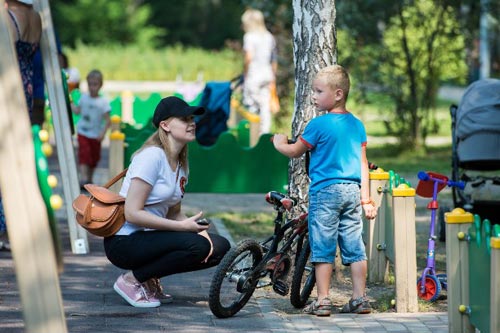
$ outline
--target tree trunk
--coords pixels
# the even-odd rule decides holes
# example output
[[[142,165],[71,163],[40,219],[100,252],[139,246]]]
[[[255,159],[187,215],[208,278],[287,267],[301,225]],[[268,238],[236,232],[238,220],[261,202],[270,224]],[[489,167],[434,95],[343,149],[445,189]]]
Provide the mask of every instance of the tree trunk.
[[[336,13],[334,0],[293,0],[293,37],[295,76],[295,108],[292,120],[292,138],[297,139],[302,133],[310,119],[318,115],[311,98],[312,86],[313,79],[320,68],[337,63],[337,44],[335,24]],[[290,181],[289,186],[289,194],[300,201],[299,211],[303,212],[307,211],[309,181],[305,167],[305,156],[298,159],[291,159],[289,166]],[[334,278],[341,281],[343,277],[342,271],[336,268]],[[340,267],[337,259],[334,267]]]
[[[337,60],[335,20],[336,14],[334,1],[328,0],[293,0],[293,11],[294,15],[293,24],[293,45],[295,72],[295,108],[292,120],[292,136],[295,140],[303,131],[310,119],[316,116],[317,112],[311,100],[312,82],[319,69],[329,65],[335,64]],[[297,159],[292,159],[289,166],[290,181],[289,188],[290,195],[300,200],[302,212],[306,211],[309,182],[305,168],[305,157]]]

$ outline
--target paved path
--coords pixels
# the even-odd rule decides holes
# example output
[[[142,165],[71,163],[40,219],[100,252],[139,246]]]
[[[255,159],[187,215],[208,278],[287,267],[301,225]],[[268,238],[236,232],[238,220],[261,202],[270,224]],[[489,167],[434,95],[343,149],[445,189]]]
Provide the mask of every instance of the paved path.
[[[66,319],[69,332],[187,332],[191,333],[202,332],[257,332],[261,333],[270,332],[278,333],[293,332],[367,332],[375,333],[396,332],[438,332],[443,333],[448,331],[446,313],[425,313],[409,314],[387,313],[364,315],[336,314],[330,317],[322,318],[297,313],[287,314],[276,309],[270,299],[276,297],[274,293],[268,294],[264,291],[258,291],[246,306],[235,317],[227,319],[218,319],[212,315],[207,305],[210,279],[214,269],[171,276],[162,279],[164,286],[174,297],[174,303],[154,309],[141,309],[131,307],[113,291],[112,285],[121,271],[109,263],[104,254],[101,239],[89,234],[90,254],[76,255],[70,251],[68,230],[64,214],[66,210],[62,209],[56,213],[59,219],[64,252],[64,271],[60,276],[60,282]],[[17,333],[24,332],[21,305],[14,272],[12,258],[10,252],[0,252],[0,332]],[[189,211],[203,210],[207,212],[224,211],[240,212],[269,210],[270,206],[265,203],[263,194],[237,195],[188,194],[184,201],[184,207]],[[97,172],[96,183],[107,179],[107,171],[104,164]],[[222,224],[216,222],[214,226],[218,232],[230,237]],[[59,169],[54,165],[53,170]]]

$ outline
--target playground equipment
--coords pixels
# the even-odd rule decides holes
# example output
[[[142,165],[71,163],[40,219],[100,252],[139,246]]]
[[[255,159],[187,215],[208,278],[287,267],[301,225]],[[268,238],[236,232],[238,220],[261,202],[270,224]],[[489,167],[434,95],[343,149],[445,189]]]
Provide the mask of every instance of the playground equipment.
[[[418,278],[417,283],[418,297],[423,300],[432,302],[437,300],[442,289],[447,290],[447,279],[446,274],[436,274],[435,267],[435,250],[436,236],[435,232],[436,218],[436,212],[439,207],[437,200],[438,193],[446,186],[453,187],[464,188],[465,184],[461,182],[448,181],[448,177],[437,173],[420,171],[418,174],[419,182],[416,191],[417,195],[424,197],[429,197],[433,200],[427,205],[427,209],[431,210],[431,220],[429,233],[426,268],[423,271],[421,277]]]
[[[500,225],[492,225],[488,219],[481,220],[479,215],[474,215],[459,207],[450,212],[445,214],[446,230],[448,237],[446,244],[446,262],[448,277],[448,310],[449,332],[472,332],[493,333],[500,332],[500,271]]]
[[[365,241],[368,260],[368,281],[375,283],[389,283],[389,263],[393,264],[395,281],[395,298],[394,302],[397,312],[418,312],[417,291],[414,287],[415,276],[417,275],[416,258],[415,213],[415,191],[407,181],[392,170],[386,172],[380,168],[370,172],[370,197],[375,201],[378,208],[377,218],[370,220],[364,220],[364,229],[363,236]]]

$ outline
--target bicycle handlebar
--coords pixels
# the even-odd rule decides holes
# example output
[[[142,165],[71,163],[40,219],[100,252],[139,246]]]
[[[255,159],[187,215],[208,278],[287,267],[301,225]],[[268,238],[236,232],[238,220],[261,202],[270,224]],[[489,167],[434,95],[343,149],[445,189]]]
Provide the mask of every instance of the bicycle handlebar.
[[[281,193],[275,191],[271,191],[267,193],[265,198],[268,203],[279,206],[283,206],[286,210],[290,210],[293,207],[297,205],[297,200],[294,198],[289,197]]]
[[[427,172],[423,171],[419,171],[417,177],[418,175],[419,180],[426,181],[430,181],[437,182],[443,184],[445,184],[450,187],[456,187],[462,190],[465,188],[465,182],[461,181],[453,181],[449,180],[445,181],[443,179],[435,178],[429,175]]]

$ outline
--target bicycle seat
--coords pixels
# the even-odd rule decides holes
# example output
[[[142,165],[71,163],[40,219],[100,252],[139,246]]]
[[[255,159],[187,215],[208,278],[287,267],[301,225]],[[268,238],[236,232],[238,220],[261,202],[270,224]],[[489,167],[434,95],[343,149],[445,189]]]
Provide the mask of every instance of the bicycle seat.
[[[297,200],[289,197],[286,195],[275,191],[271,191],[266,194],[266,201],[271,204],[278,208],[282,207],[289,211],[297,204]]]

